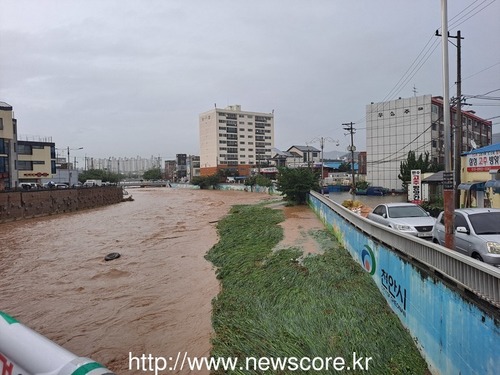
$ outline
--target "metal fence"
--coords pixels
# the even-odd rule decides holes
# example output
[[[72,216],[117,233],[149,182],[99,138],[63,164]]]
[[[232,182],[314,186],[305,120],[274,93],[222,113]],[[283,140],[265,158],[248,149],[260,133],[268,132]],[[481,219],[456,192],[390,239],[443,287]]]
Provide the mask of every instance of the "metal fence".
[[[436,275],[453,282],[463,289],[467,290],[493,305],[500,308],[500,269],[476,260],[434,243],[409,235],[400,232],[367,219],[351,211],[316,192],[311,191],[311,195],[322,202],[347,221],[376,241],[382,243],[391,249],[426,266]]]

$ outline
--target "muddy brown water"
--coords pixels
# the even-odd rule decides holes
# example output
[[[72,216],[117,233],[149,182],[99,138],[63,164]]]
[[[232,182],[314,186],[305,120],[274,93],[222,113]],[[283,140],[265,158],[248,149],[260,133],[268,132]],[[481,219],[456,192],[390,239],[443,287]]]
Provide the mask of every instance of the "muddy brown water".
[[[217,241],[216,222],[227,214],[232,205],[250,203],[277,198],[264,194],[230,191],[199,191],[158,188],[129,190],[135,201],[75,213],[0,224],[0,309],[79,356],[89,357],[104,364],[118,374],[144,374],[145,371],[129,371],[129,354],[174,357],[180,352],[192,356],[208,356],[210,350],[211,320],[211,301],[220,290],[212,264],[204,259],[204,255]],[[103,257],[110,252],[120,252],[121,258],[106,262]]]

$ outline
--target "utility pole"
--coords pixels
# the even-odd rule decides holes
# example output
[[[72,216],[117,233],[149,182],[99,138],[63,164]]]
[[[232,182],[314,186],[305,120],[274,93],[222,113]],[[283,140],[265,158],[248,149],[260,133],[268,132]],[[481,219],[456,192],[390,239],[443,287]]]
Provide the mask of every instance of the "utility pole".
[[[353,143],[353,136],[355,132],[355,130],[353,127],[354,124],[351,122],[349,123],[344,123],[342,124],[344,131],[345,129],[348,133],[346,135],[350,133],[350,142],[351,140],[350,146],[348,146],[347,150],[351,152],[351,164],[352,180],[351,191],[352,197],[352,201],[356,200],[355,199],[355,182],[354,161],[354,152],[356,149]]]
[[[453,44],[457,47],[457,79],[456,83],[457,87],[456,102],[457,107],[456,114],[456,120],[453,129],[453,146],[454,154],[453,159],[454,181],[454,208],[460,208],[460,192],[458,188],[461,182],[461,155],[463,148],[463,144],[461,106],[462,106],[461,99],[461,39],[465,39],[461,36],[461,32],[459,29],[456,36],[452,36],[448,34],[448,38],[452,38],[457,39],[457,45]],[[442,36],[437,30],[436,32],[436,36]]]
[[[458,30],[456,36],[448,36],[451,38],[457,38],[457,83],[457,105],[456,120],[454,132],[454,167],[455,173],[454,177],[455,185],[455,208],[460,208],[460,192],[458,188],[461,182],[461,155],[463,148],[462,122],[461,109],[461,60],[461,39],[462,39],[460,30]]]
[[[317,137],[305,144],[310,144],[314,143],[318,141],[320,142],[321,152],[321,182],[324,178],[324,145],[325,141],[335,142],[338,147],[339,143],[339,140],[335,140],[330,137]]]

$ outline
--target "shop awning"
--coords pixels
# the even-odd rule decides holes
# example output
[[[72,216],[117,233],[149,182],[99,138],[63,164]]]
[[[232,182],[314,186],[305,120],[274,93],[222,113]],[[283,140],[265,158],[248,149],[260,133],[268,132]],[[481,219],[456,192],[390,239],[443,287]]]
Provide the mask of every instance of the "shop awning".
[[[494,193],[500,193],[500,180],[495,180],[495,184],[493,185],[493,189]]]
[[[483,181],[477,182],[479,181],[475,181],[473,182],[469,182],[461,183],[458,187],[458,189],[463,190],[484,190],[485,186],[485,182]]]
[[[489,188],[494,186],[497,181],[498,180],[490,180],[485,183],[485,188]]]

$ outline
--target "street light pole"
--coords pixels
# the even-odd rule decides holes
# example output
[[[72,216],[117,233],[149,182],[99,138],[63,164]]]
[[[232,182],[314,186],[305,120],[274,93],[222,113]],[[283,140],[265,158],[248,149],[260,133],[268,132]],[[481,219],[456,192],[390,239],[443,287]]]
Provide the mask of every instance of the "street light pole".
[[[68,187],[70,188],[72,186],[71,183],[72,174],[70,165],[70,148],[71,147],[67,146],[67,162],[68,176],[69,182],[68,180],[69,185]],[[82,147],[78,147],[80,148],[71,149],[72,150],[80,150],[84,148]]]
[[[325,141],[328,141],[336,143],[337,147],[339,144],[339,140],[335,140],[330,137],[317,137],[312,140],[308,143],[310,144],[314,143],[318,141],[320,142],[321,154],[321,180],[323,180],[324,176],[324,145]]]
[[[442,34],[442,61],[443,83],[443,107],[444,129],[445,167],[445,179],[454,181],[451,154],[451,137],[450,114],[449,87],[448,45],[447,0],[441,0]],[[455,205],[454,200],[455,196],[454,191],[454,185],[452,181],[449,187],[446,183],[443,190],[444,206],[445,240],[445,246],[450,249],[454,249],[454,213]]]

